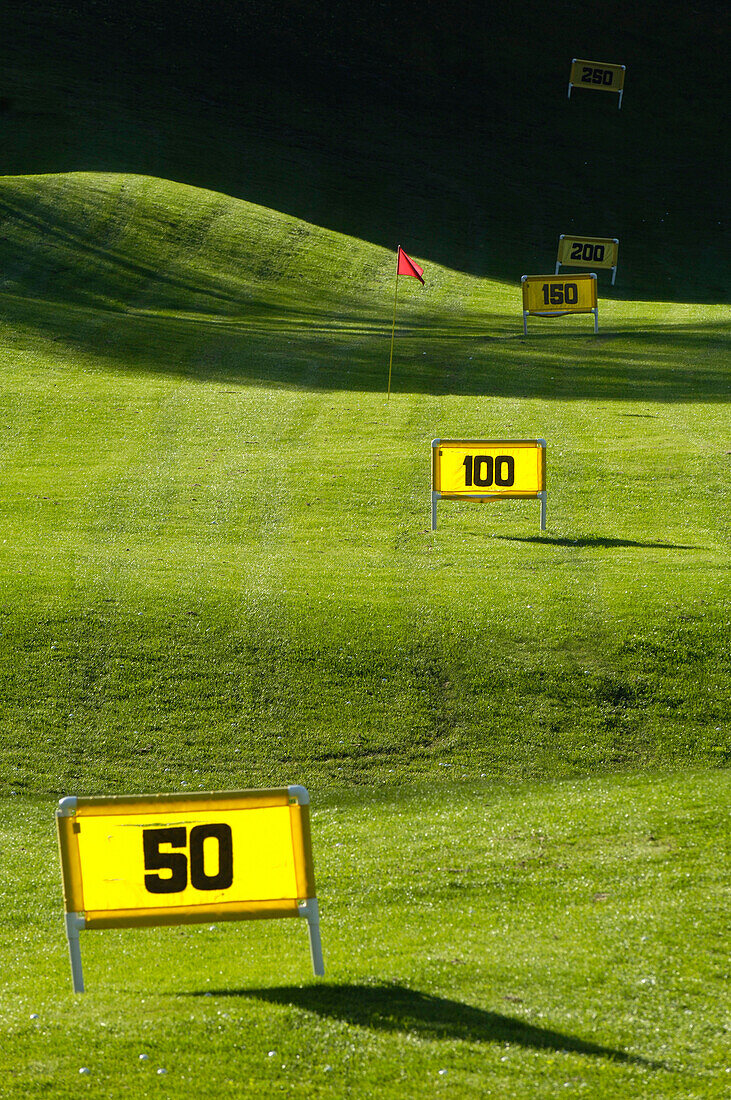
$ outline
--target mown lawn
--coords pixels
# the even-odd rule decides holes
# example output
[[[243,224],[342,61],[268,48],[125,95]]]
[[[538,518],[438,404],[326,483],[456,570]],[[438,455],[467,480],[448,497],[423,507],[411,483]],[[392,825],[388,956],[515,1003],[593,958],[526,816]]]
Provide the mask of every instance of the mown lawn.
[[[729,724],[729,472],[728,275],[716,98],[727,67],[718,12],[667,0],[661,12],[496,3],[446,25],[438,12],[356,4],[198,5],[11,3],[1,44],[3,165],[0,179],[0,469],[0,1097],[312,1097],[717,1100],[729,1094],[724,1042]],[[309,786],[327,977],[312,978],[304,928],[287,921],[83,934],[87,994],[71,994],[52,810],[58,795],[285,785]],[[437,534],[429,529],[429,443],[436,435],[548,439],[548,531],[538,533],[538,504],[441,505]],[[522,338],[520,275],[553,270],[557,235],[575,231],[621,238],[617,286],[600,272],[599,336],[587,318],[532,322]],[[565,92],[572,54],[627,64],[627,98]],[[401,279],[391,400],[385,398],[397,242],[425,267],[426,286]]]
[[[524,340],[517,286],[469,278],[424,260],[426,287],[402,279],[392,395],[385,399],[394,254],[232,200],[155,180],[85,175],[0,182],[4,217],[0,400],[4,527],[0,542],[0,746],[3,828],[4,1088],[8,1095],[233,1096],[277,1093],[379,1095],[720,1097],[722,827],[727,796],[729,683],[727,557],[728,475],[724,307],[600,299],[600,336],[585,318],[532,323]],[[246,787],[302,782],[311,789],[327,974],[324,984],[309,977],[305,931],[289,922],[84,935],[88,995],[72,997],[63,937],[52,809],[57,795]],[[429,528],[430,440],[437,436],[548,439],[548,531],[538,532],[538,503],[441,505],[436,535]]]
[[[403,278],[391,400],[385,398],[393,257],[385,251],[232,200],[159,181],[75,175],[3,182],[8,207],[2,393],[5,536],[0,547],[5,788],[24,791],[179,785],[224,786],[286,781],[293,761],[306,780],[382,782],[402,773],[432,775],[440,763],[464,759],[478,775],[543,776],[622,767],[724,762],[728,656],[725,644],[728,484],[724,307],[602,302],[598,338],[585,318],[533,323],[523,339],[517,288],[428,267],[426,287]],[[430,440],[436,436],[548,439],[549,530],[538,534],[538,504],[441,505],[436,536],[429,529]],[[351,275],[335,285],[344,256]]]
[[[444,782],[318,797],[313,801],[313,835],[326,969],[324,980],[312,978],[305,928],[292,921],[81,933],[87,993],[73,995],[65,946],[51,798],[14,797],[2,800],[3,920],[0,941],[4,1041],[0,1055],[4,1096],[226,1097],[276,1095],[438,1096],[524,1098],[563,1096],[720,1099],[728,1090],[722,1034],[727,969],[723,891],[729,868],[723,832],[729,793],[728,773],[699,771],[524,784],[475,783],[452,770]]]

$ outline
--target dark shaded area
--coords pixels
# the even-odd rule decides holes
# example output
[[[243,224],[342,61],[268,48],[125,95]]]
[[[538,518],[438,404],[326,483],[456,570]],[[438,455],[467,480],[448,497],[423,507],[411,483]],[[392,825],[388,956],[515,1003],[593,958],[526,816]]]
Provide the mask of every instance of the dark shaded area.
[[[468,0],[453,19],[437,3],[370,5],[344,0],[335,5],[303,4],[301,0],[163,3],[42,0],[7,0],[1,18],[0,173],[14,174],[78,170],[137,172],[219,190],[391,248],[401,241],[411,252],[462,270],[518,281],[522,273],[553,269],[558,234],[575,231],[620,238],[618,282],[605,295],[718,302],[728,293],[728,258],[724,235],[726,170],[719,148],[727,81],[727,4],[668,1],[638,5],[626,0],[609,5]],[[578,90],[567,100],[568,67],[573,56],[626,64],[627,80],[621,112],[613,95]]]
[[[0,224],[5,220],[28,231],[41,245],[36,254],[6,239],[0,239],[0,260],[7,283],[17,271],[25,293],[42,298],[53,294],[70,303],[98,303],[104,291],[117,295],[144,284],[155,286],[157,303],[162,306],[169,300],[183,311],[193,303],[195,307],[223,315],[241,309],[241,300],[226,290],[222,279],[208,278],[193,269],[179,277],[155,264],[141,262],[138,254],[109,246],[82,217],[62,219],[56,210],[43,212],[40,202],[16,197],[11,204],[3,195],[0,199]],[[93,270],[92,276],[84,275],[88,268]]]
[[[246,997],[299,1008],[355,1025],[379,1030],[415,1033],[424,1038],[489,1043],[509,1043],[537,1050],[551,1050],[609,1059],[623,1063],[659,1067],[657,1063],[550,1029],[538,1027],[521,1020],[394,984],[374,985],[324,983],[305,987],[289,986],[275,988],[236,990],[211,990],[214,996]]]
[[[538,536],[515,536],[493,535],[492,538],[525,543],[541,543],[550,545],[577,548],[608,548],[631,547],[654,549],[668,549],[689,550],[700,549],[700,547],[688,545],[658,542],[646,542],[606,537],[582,537],[575,539],[564,537],[542,535]]]
[[[116,311],[6,296],[0,300],[0,315],[21,333],[23,328],[58,342],[61,359],[75,346],[125,370],[158,371],[233,387],[263,382],[316,390],[386,392],[390,331],[387,319],[372,315],[342,315],[322,309],[292,308],[250,301],[240,316],[157,316],[139,311]],[[456,319],[434,315],[430,322],[401,325],[394,350],[392,393],[483,395],[566,400],[595,399],[624,401],[725,402],[731,394],[731,380],[718,350],[723,344],[718,328],[672,326],[598,338],[590,331],[544,332],[523,339],[520,318]],[[460,356],[455,358],[454,343],[459,342]]]

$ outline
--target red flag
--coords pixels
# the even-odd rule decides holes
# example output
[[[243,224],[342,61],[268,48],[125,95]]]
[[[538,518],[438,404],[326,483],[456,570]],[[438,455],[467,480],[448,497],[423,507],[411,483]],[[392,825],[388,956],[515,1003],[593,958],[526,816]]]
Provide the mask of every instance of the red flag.
[[[397,274],[402,274],[415,277],[424,285],[423,273],[423,269],[408,256],[399,245],[398,248],[398,261]]]

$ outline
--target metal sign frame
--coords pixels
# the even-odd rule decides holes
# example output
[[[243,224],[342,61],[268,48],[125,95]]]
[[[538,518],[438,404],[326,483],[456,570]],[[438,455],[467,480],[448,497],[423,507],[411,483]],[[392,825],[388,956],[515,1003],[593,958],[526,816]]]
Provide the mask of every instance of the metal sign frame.
[[[523,333],[527,337],[527,316],[535,316],[549,318],[555,318],[573,314],[594,314],[594,333],[598,333],[598,308],[597,279],[596,273],[577,273],[568,277],[555,275],[522,275],[521,280],[521,286],[523,301]],[[591,306],[574,307],[570,304],[566,309],[566,303],[557,304],[556,308],[525,309],[526,302],[527,284],[535,280],[541,280],[550,284],[560,279],[562,284],[577,282],[593,281],[593,292],[592,297],[595,304]]]
[[[555,275],[558,275],[561,267],[584,266],[596,265],[612,271],[611,282],[614,286],[617,271],[619,238],[602,238],[572,234],[560,234],[559,239]],[[579,243],[583,246],[590,245],[593,250],[592,257],[586,259],[574,257],[562,260],[561,256],[564,248],[563,241]],[[610,249],[612,263],[606,263],[596,259],[595,252],[597,246],[603,246]]]
[[[432,454],[431,465],[431,531],[437,530],[437,505],[440,500],[462,500],[485,502],[509,499],[512,500],[537,499],[541,502],[540,519],[540,531],[546,530],[547,502],[546,475],[546,455],[547,441],[542,438],[527,440],[450,439],[434,438],[431,443]],[[520,490],[516,491],[483,493],[441,491],[441,448],[509,449],[528,448],[539,451],[537,472],[539,488],[535,490]]]
[[[626,66],[613,63],[601,63],[572,57],[567,99],[571,97],[572,87],[578,87],[593,90],[601,90],[618,94],[618,109],[621,109],[623,95]],[[573,79],[574,75],[574,68],[582,65],[585,70],[591,70],[592,78],[578,81]],[[611,81],[612,87],[604,82],[603,75],[609,72],[615,73],[617,77],[616,86],[614,80]],[[595,75],[598,72],[602,73],[602,81],[596,80]]]
[[[294,785],[284,788],[139,796],[80,797],[68,796],[61,799],[56,810],[56,817],[63,885],[66,933],[70,957],[74,992],[84,992],[79,935],[80,931],[114,927],[133,927],[262,918],[301,917],[307,920],[312,964],[315,975],[322,975],[324,971],[310,832],[309,795],[305,787]],[[188,816],[191,820],[207,812],[261,810],[289,807],[289,834],[291,838],[292,873],[296,883],[296,895],[292,897],[195,903],[118,909],[110,908],[90,909],[85,903],[85,873],[79,838],[85,819],[140,816],[140,829],[144,828],[143,817],[163,819],[172,815]],[[140,852],[140,871],[148,869],[141,845]],[[89,894],[100,885],[87,878],[86,884]],[[170,865],[162,863],[153,868],[171,870]]]

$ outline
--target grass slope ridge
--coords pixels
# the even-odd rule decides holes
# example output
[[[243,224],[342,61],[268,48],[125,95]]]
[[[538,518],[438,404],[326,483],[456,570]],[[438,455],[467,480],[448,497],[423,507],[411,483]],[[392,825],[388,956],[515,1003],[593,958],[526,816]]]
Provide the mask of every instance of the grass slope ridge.
[[[54,176],[6,177],[0,180],[0,211],[2,215],[4,292],[98,307],[216,314],[221,318],[249,316],[258,310],[314,307],[363,312],[375,302],[383,308],[393,281],[394,263],[386,264],[386,251],[228,196],[159,179],[112,174],[72,173]]]
[[[231,379],[245,374],[238,336],[257,341],[257,325],[265,325],[267,342],[290,327],[316,338],[324,334],[317,326],[323,321],[357,337],[389,336],[393,309],[395,252],[225,195],[149,177],[92,173],[67,174],[0,178],[0,256],[4,307],[7,317],[32,329],[42,326],[62,338],[118,358],[128,367],[141,361],[172,371],[175,359],[166,350],[187,343],[194,359],[193,346],[214,345],[210,356]],[[400,279],[398,310],[399,330],[451,343],[456,329],[464,340],[498,339],[491,349],[497,368],[483,379],[479,362],[460,372],[458,357],[438,374],[406,355],[400,366],[412,388],[504,391],[514,396],[556,396],[543,383],[552,367],[541,350],[503,341],[520,333],[520,285],[480,279],[444,268],[422,257],[428,267],[426,288],[411,279]],[[602,323],[634,334],[646,320],[644,353],[628,362],[627,348],[603,347],[594,373],[581,363],[581,374],[561,389],[562,396],[653,396],[697,400],[727,395],[723,373],[715,369],[714,351],[720,349],[725,310],[662,304],[625,308],[605,297],[612,291],[605,278],[600,288]],[[360,344],[345,371],[330,370],[327,340],[322,340],[315,357],[308,348],[308,384],[318,384],[310,366],[317,357],[328,384],[368,388],[382,386],[382,369],[374,377]],[[682,367],[667,365],[675,344],[683,348]],[[103,334],[95,317],[100,309],[121,315],[105,317]],[[264,378],[272,381],[278,375],[268,355]],[[205,356],[198,356],[197,370],[205,377]],[[236,367],[226,370],[234,346]],[[295,378],[297,366],[280,375]],[[585,322],[573,320],[577,332]]]
[[[215,194],[157,180],[73,175],[4,180],[3,393],[4,507],[13,538],[2,543],[2,749],[11,790],[247,785],[262,782],[379,782],[458,766],[466,774],[522,776],[724,759],[728,677],[722,575],[726,544],[721,519],[728,480],[719,446],[727,391],[722,363],[724,310],[615,301],[601,313],[607,331],[594,338],[580,317],[522,339],[516,289],[427,266],[427,286],[403,279],[392,400],[385,399],[394,254]],[[531,504],[444,507],[437,538],[428,531],[429,442],[434,435],[549,438],[549,532],[538,538]]]

